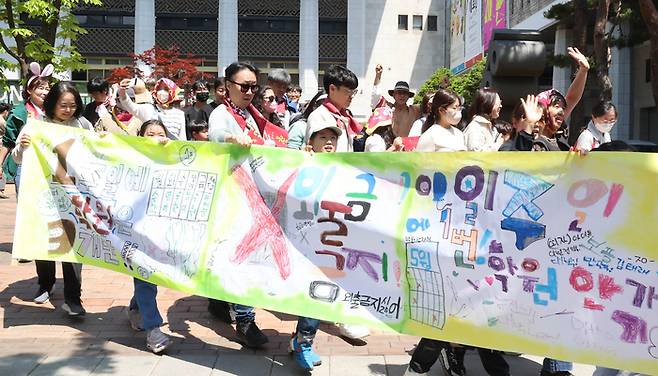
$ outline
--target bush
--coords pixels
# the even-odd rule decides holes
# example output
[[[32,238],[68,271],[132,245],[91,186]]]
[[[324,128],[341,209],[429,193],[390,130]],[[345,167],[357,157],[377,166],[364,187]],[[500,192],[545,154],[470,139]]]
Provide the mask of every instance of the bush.
[[[465,103],[469,103],[475,92],[479,87],[482,80],[484,70],[486,62],[486,58],[474,64],[469,70],[463,72],[458,75],[454,75],[447,67],[440,68],[422,85],[414,99],[414,103],[420,103],[425,93],[435,91],[439,88],[445,88],[453,91],[460,96],[464,97]]]

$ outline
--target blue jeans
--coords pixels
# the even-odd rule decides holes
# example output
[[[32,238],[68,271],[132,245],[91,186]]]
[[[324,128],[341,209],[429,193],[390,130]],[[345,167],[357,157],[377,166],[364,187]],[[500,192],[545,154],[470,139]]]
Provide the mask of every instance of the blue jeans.
[[[159,327],[163,324],[163,320],[158,310],[156,299],[157,295],[157,285],[134,278],[134,294],[130,302],[129,309],[132,310],[138,310],[141,315],[144,329],[147,331]]]
[[[312,344],[315,336],[320,324],[320,321],[312,318],[302,317],[300,316],[297,323],[296,334],[298,337],[298,343],[307,343]]]
[[[570,362],[561,361],[549,358],[544,358],[542,370],[550,372],[558,372],[563,371],[561,372],[571,371],[574,365]]]
[[[18,199],[18,195],[20,182],[21,168],[21,164],[18,164],[17,166],[15,178],[14,177],[16,195],[17,201]],[[10,158],[12,157],[10,156],[9,156]]]
[[[255,317],[254,307],[237,304],[230,303],[231,307],[235,313],[235,319],[237,323],[245,323],[254,321]]]

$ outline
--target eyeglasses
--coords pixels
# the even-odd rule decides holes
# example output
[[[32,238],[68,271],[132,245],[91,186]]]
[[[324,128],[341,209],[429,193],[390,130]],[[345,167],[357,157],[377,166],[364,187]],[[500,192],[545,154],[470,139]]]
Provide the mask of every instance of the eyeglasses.
[[[226,81],[227,81],[239,86],[242,93],[247,93],[251,88],[251,92],[254,93],[258,92],[260,88],[260,85],[256,84],[243,83],[239,83],[232,80],[227,79]]]
[[[342,86],[338,86],[338,90],[342,90],[347,93],[348,93],[351,98],[354,98],[358,93],[358,89],[349,89],[348,87]]]
[[[264,97],[263,100],[267,102],[273,102],[277,99],[276,98],[275,96],[267,96],[269,97]]]

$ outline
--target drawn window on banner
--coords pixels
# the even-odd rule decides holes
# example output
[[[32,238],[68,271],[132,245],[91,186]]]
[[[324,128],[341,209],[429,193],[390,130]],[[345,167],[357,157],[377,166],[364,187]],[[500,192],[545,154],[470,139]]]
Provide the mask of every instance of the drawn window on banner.
[[[213,197],[217,183],[217,175],[198,171],[180,170],[156,170],[153,174],[147,209],[147,215],[152,216],[195,221],[208,221]]]
[[[438,242],[415,242],[413,243],[407,243],[407,279],[409,284],[410,310],[410,319],[439,329],[443,329],[446,319],[444,286],[442,274],[438,262]]]

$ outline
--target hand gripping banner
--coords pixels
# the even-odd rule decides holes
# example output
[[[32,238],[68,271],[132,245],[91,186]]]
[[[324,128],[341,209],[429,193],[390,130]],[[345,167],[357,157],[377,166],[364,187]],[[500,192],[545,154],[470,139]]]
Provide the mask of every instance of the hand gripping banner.
[[[658,199],[658,158],[655,154],[594,152],[585,157],[568,153],[360,153],[316,154],[262,147],[242,148],[231,145],[177,141],[162,145],[146,138],[106,135],[31,121],[32,145],[24,155],[13,257],[80,262],[109,269],[185,292],[336,322],[352,323],[482,347],[527,353],[654,374],[658,374]]]

